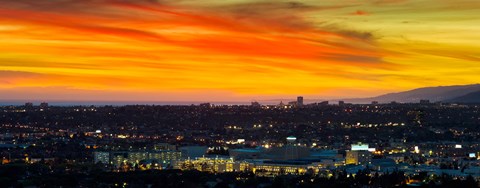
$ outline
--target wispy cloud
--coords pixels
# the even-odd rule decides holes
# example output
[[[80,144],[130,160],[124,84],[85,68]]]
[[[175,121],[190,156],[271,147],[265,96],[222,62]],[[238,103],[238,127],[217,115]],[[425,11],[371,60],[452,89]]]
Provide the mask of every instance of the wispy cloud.
[[[359,52],[372,53],[361,49],[347,49],[340,46],[323,47],[327,43],[332,46],[332,41],[345,40],[360,44],[364,41],[356,41],[352,38],[371,40],[372,36],[367,32],[358,32],[351,30],[335,30],[327,28],[319,28],[302,17],[302,13],[306,11],[341,8],[342,7],[319,7],[298,3],[259,3],[237,4],[226,7],[216,7],[197,10],[191,7],[179,7],[169,4],[167,9],[164,4],[153,1],[86,1],[82,3],[70,1],[50,1],[45,3],[29,1],[21,1],[2,9],[0,13],[6,20],[43,27],[55,27],[73,30],[87,35],[120,37],[121,39],[138,41],[142,43],[147,43],[191,48],[202,51],[206,50],[215,53],[224,53],[234,55],[246,55],[250,56],[311,59],[318,57],[327,58],[320,54],[329,53],[345,54],[349,56]],[[132,12],[132,16],[126,14],[121,16],[102,17],[110,12],[114,13],[122,11]],[[316,44],[309,40],[304,40],[303,37],[315,38]],[[78,11],[79,7],[85,8],[89,7],[90,11]],[[198,29],[198,33],[190,31]]]
[[[386,75],[396,71],[410,71],[415,78],[412,64],[391,60],[397,58],[406,58],[413,53],[391,39],[397,26],[381,19],[399,19],[388,14],[407,15],[404,4],[412,3],[406,0],[383,0],[363,2],[311,1],[209,1],[202,3],[197,1],[145,0],[51,0],[47,1],[29,0],[0,0],[0,70],[6,70],[0,85],[24,87],[61,87],[81,89],[91,89],[163,92],[196,89],[203,89],[241,94],[251,94],[257,92],[264,94],[276,94],[298,92],[316,93],[328,88],[362,86],[384,81]],[[477,56],[449,53],[450,57],[466,60],[475,60]],[[415,20],[412,18],[404,17],[400,20]],[[435,54],[425,49],[424,53]],[[10,73],[15,70],[24,73]],[[422,27],[412,24],[416,28]]]

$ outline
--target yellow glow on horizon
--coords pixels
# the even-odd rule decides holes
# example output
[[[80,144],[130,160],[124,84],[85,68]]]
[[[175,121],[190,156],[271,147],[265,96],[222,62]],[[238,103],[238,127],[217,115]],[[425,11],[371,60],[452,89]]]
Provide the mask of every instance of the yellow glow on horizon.
[[[137,98],[176,100],[189,100],[203,97],[207,100],[234,100],[279,98],[298,95],[339,98],[344,97],[364,97],[428,86],[477,83],[480,78],[480,34],[480,19],[476,14],[480,4],[470,0],[451,1],[418,0],[379,0],[362,2],[354,1],[305,1],[294,3],[287,1],[205,1],[201,3],[193,1],[162,1],[162,3],[150,1],[101,1],[73,3],[69,1],[26,1],[3,2],[0,6],[0,89],[2,98],[11,98],[14,93],[31,92],[54,99],[69,96],[87,101],[102,91],[119,100],[129,100]],[[76,92],[84,96],[71,95]]]

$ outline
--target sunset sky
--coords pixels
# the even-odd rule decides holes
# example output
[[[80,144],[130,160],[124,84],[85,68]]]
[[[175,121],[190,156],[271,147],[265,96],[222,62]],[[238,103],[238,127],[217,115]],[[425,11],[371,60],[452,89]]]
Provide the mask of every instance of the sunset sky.
[[[480,82],[480,0],[315,0],[293,1],[267,0],[262,1],[234,0],[0,0],[0,100],[53,100],[170,101],[243,101],[290,98],[300,95],[310,98],[322,99],[364,97],[428,86],[472,84]]]

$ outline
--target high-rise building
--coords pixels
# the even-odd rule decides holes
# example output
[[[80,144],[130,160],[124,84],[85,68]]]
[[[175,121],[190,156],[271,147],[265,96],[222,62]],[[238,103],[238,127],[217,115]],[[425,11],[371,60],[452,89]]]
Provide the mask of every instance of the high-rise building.
[[[297,138],[293,136],[290,136],[286,138],[287,140],[287,144],[285,146],[285,154],[284,158],[287,160],[291,159],[295,159],[299,158],[298,149],[296,145],[296,140]]]
[[[301,107],[302,106],[304,105],[304,101],[302,96],[298,96],[297,99],[297,106]]]
[[[29,102],[25,103],[25,108],[33,108],[33,104],[34,103]]]

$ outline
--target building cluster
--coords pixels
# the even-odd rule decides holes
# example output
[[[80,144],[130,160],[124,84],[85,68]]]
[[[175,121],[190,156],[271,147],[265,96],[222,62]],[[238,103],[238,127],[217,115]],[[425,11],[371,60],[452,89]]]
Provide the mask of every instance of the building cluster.
[[[177,151],[167,150],[162,150],[158,151],[94,151],[94,163],[98,164],[98,163],[113,167],[117,169],[123,169],[125,170],[138,168],[147,169],[161,169],[169,166],[172,161],[176,161],[181,159],[181,152]]]
[[[427,145],[422,146],[429,152],[422,152],[419,146],[415,146],[409,150],[396,151],[396,147],[379,149],[370,147],[369,144],[361,143],[351,144],[348,150],[329,150],[310,148],[299,146],[295,137],[291,136],[286,138],[286,142],[282,147],[262,148],[264,147],[229,149],[228,155],[208,154],[211,148],[199,146],[186,146],[173,150],[166,150],[176,146],[163,147],[159,150],[147,151],[93,151],[94,163],[102,165],[107,169],[114,171],[144,170],[151,169],[168,169],[195,170],[212,173],[239,172],[252,172],[258,176],[271,177],[282,175],[303,175],[307,174],[320,175],[327,177],[332,176],[335,172],[344,171],[353,175],[360,171],[368,170],[371,174],[385,174],[396,171],[401,171],[408,175],[413,176],[418,175],[421,171],[434,175],[448,174],[455,177],[462,178],[469,176],[480,178],[480,163],[479,152],[468,153],[472,149],[464,150],[459,144],[455,144],[448,151],[452,157],[437,157]]]
[[[410,176],[418,176],[421,172],[435,175],[448,174],[459,179],[469,176],[480,177],[480,106],[472,105],[439,104],[426,101],[416,104],[377,104],[348,104],[341,101],[337,104],[322,103],[306,104],[301,96],[295,101],[273,105],[263,105],[255,101],[250,105],[221,105],[207,104],[184,106],[153,106],[143,105],[121,106],[83,106],[61,107],[44,104],[37,106],[29,103],[22,106],[0,106],[0,156],[2,165],[18,163],[43,163],[58,167],[58,163],[75,164],[93,164],[107,172],[139,171],[153,169],[162,170],[167,169],[194,170],[211,173],[236,172],[250,172],[263,177],[273,177],[281,175],[298,175],[313,174],[328,177],[344,173],[354,175],[360,172],[372,175],[401,171]]]

